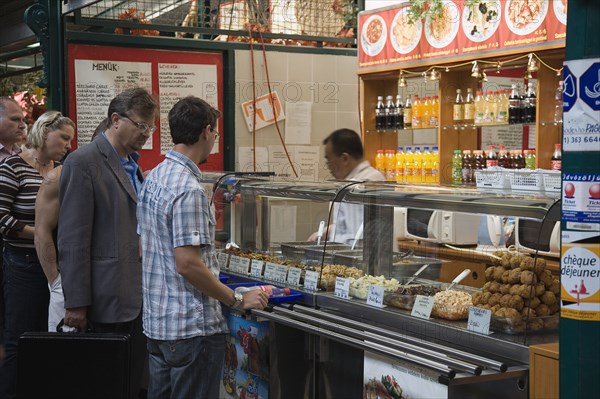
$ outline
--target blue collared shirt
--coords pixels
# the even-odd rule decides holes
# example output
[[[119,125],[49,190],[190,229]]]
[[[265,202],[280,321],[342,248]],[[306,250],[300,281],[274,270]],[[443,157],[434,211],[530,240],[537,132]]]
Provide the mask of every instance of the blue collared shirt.
[[[129,155],[128,158],[122,158],[108,139],[105,134],[105,132],[102,132],[103,137],[106,138],[109,143],[119,158],[124,169],[136,193],[139,193],[142,183],[138,175],[138,161],[140,157],[139,153],[135,152]]]
[[[138,197],[138,233],[141,237],[142,247],[143,316],[144,334],[151,339],[162,340],[172,340],[211,335],[227,331],[227,325],[219,301],[203,293],[194,287],[176,271],[175,256],[175,248],[185,246],[197,246],[202,260],[216,277],[219,273],[219,266],[214,245],[215,223],[214,213],[210,208],[207,194],[201,183],[201,173],[196,164],[182,154],[172,150],[167,153],[164,161],[154,168],[144,181]]]

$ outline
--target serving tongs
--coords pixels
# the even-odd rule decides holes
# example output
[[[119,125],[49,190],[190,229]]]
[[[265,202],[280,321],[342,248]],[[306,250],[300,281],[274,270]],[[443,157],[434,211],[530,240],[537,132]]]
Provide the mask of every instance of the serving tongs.
[[[407,282],[403,284],[399,287],[398,291],[401,295],[403,293],[405,288],[406,288],[424,271],[429,265],[430,264],[425,264],[419,268],[407,281]]]
[[[447,291],[452,289],[455,285],[462,281],[464,278],[470,274],[471,274],[471,270],[469,269],[465,269],[455,278],[445,290]]]
[[[321,221],[318,228],[317,237],[317,245],[319,245],[321,244],[321,240],[325,229],[325,221]]]

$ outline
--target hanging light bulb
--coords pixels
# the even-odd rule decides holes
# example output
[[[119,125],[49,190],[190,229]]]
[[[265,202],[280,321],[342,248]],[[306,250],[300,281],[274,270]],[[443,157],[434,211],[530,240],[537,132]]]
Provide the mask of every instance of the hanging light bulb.
[[[533,77],[531,71],[527,70],[524,75],[524,78],[527,79],[533,79]]]
[[[481,79],[483,82],[487,82],[488,80],[487,76],[484,70],[481,74]]]
[[[501,62],[498,62],[497,65],[496,73],[499,74],[500,74],[501,66]]]
[[[431,81],[435,81],[440,80],[440,72],[435,69],[434,68],[431,72],[429,79]]]
[[[426,82],[427,80],[427,74],[426,72],[422,72],[422,76],[424,81]]]
[[[402,70],[400,73],[399,83],[399,87],[406,87],[407,82],[404,76],[404,72]]]
[[[556,76],[561,77],[562,75],[562,67],[560,70],[559,68],[556,72]]]
[[[531,53],[529,54],[529,58],[527,66],[527,72],[530,73],[535,72],[539,70],[539,66],[537,61],[534,57],[534,55],[535,54]]]
[[[477,61],[473,61],[473,64],[471,76],[475,78],[481,78],[482,76],[482,74],[478,66],[478,62]]]
[[[450,70],[451,69],[447,66],[445,69],[445,72],[449,72]]]

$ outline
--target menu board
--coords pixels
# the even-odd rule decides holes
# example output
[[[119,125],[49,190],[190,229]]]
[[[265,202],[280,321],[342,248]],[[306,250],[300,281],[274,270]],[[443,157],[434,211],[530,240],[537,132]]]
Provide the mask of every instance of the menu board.
[[[359,70],[382,69],[397,65],[404,67],[451,60],[470,59],[477,55],[492,56],[499,53],[530,51],[564,46],[566,34],[566,23],[567,1],[533,0],[492,0],[468,2],[461,0],[442,0],[442,14],[438,17],[428,16],[411,24],[409,20],[409,2],[404,2],[394,6],[359,13]]]

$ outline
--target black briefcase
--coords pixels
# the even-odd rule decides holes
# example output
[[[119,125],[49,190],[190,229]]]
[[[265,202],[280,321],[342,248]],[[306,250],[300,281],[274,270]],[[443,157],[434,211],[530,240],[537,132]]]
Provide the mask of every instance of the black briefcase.
[[[17,361],[18,365],[17,384],[17,398],[22,399],[57,398],[64,399],[88,399],[92,398],[105,399],[129,398],[130,386],[129,382],[131,347],[130,336],[126,334],[98,333],[29,332],[23,334],[18,341]]]

